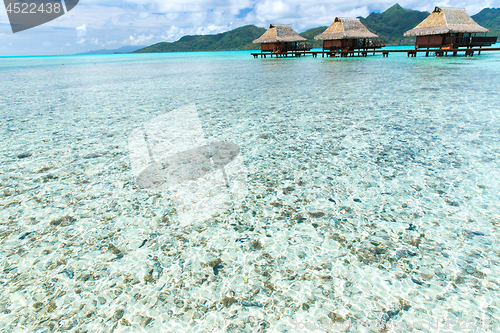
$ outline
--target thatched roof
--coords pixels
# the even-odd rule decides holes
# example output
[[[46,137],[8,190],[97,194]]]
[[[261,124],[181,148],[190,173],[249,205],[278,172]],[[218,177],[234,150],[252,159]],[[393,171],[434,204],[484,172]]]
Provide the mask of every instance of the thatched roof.
[[[340,18],[336,17],[333,23],[321,34],[314,37],[315,40],[331,40],[346,39],[369,38],[377,38],[378,36],[367,29],[361,22],[359,18]]]
[[[411,36],[434,35],[450,33],[481,33],[488,32],[489,30],[477,24],[466,12],[464,8],[451,8],[435,7],[434,11],[423,21],[413,29],[410,30],[404,33],[404,37]]]
[[[253,43],[265,43],[288,42],[298,42],[307,41],[307,39],[299,35],[292,29],[290,25],[275,25],[271,24],[268,30],[259,38],[254,40]]]

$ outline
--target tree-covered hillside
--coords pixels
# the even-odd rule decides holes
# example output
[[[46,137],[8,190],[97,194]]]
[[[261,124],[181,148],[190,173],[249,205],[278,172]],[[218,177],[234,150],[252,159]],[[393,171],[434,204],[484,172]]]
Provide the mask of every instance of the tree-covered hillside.
[[[260,44],[253,44],[252,41],[260,37],[266,30],[265,28],[260,28],[253,25],[248,25],[230,31],[214,35],[194,36],[185,36],[175,42],[170,43],[164,42],[155,44],[137,51],[137,53],[160,52],[214,51],[225,50],[251,50],[260,48]],[[360,17],[361,22],[371,31],[379,35],[379,39],[385,41],[386,45],[398,45],[413,44],[416,39],[403,37],[404,32],[413,28],[428,16],[430,12],[424,12],[402,8],[399,4],[395,4],[383,13],[371,13],[368,17],[364,18]],[[472,17],[477,23],[489,29],[489,35],[494,36],[500,36],[500,8],[487,8]],[[323,26],[310,29],[300,34],[316,47],[321,47],[322,41],[314,41],[314,36],[322,33],[327,27]],[[335,17],[336,16],[332,16],[332,24]]]
[[[371,31],[379,35],[379,39],[385,41],[387,45],[397,45],[412,44],[414,43],[414,39],[403,37],[404,32],[413,28],[428,16],[430,12],[423,12],[402,8],[399,4],[395,4],[384,12],[382,13],[371,13],[367,18],[359,17],[362,23]],[[314,47],[321,47],[323,41],[315,41],[313,37],[321,33],[328,27],[324,27],[312,28],[300,34],[302,36],[308,39],[308,43],[313,43]],[[334,17],[332,17],[332,22],[333,24]]]
[[[248,25],[227,32],[211,35],[185,36],[175,42],[170,43],[166,42],[161,42],[139,50],[134,53],[168,52],[208,51],[233,50],[259,49],[259,44],[253,44],[252,41],[262,35],[267,29],[257,27],[253,25]]]
[[[320,27],[309,29],[302,33],[300,33],[301,36],[308,39],[308,43],[312,44],[314,48],[321,48],[322,46],[322,41],[320,41],[314,40],[314,37],[322,33],[326,30],[327,26],[323,26],[321,27]]]
[[[407,38],[403,37],[404,32],[412,29],[427,17],[431,13],[427,12],[423,12],[402,8],[399,4],[395,4],[384,12],[382,13],[372,13],[366,18],[360,18],[362,23],[371,31],[379,36],[379,39],[383,40],[388,45],[398,45],[413,44],[415,40],[414,38]]]
[[[480,25],[490,30],[488,34],[490,36],[495,36],[500,37],[500,8],[486,8],[481,11],[475,15],[471,16],[474,20],[476,22]]]

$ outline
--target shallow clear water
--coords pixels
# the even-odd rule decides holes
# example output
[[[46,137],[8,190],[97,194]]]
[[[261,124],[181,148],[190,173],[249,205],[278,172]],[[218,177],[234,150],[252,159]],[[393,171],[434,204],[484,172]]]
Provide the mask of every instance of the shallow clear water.
[[[499,326],[500,250],[498,239],[500,224],[500,117],[499,96],[500,54],[492,52],[473,57],[413,58],[397,55],[344,59],[255,59],[247,52],[214,52],[162,54],[0,58],[0,256],[0,329],[6,331],[152,331],[204,332],[215,331],[324,331],[326,327],[357,332],[402,331],[402,327],[424,325],[420,330],[450,332],[470,328],[493,331]],[[246,173],[247,195],[209,218],[184,224],[170,189],[147,190],[137,186],[131,166],[129,136],[135,128],[178,109],[195,105],[206,141],[238,144]]]

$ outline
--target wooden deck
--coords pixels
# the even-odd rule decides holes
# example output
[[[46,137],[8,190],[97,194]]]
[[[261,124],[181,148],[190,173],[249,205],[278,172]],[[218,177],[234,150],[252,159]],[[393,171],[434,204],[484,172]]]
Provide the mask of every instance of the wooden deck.
[[[365,57],[370,54],[375,55],[381,53],[383,57],[388,57],[390,53],[407,53],[407,57],[416,57],[418,53],[423,53],[428,56],[433,53],[437,56],[445,56],[450,55],[455,56],[462,52],[466,56],[473,56],[476,52],[479,56],[481,52],[492,51],[500,51],[500,48],[470,48],[466,49],[462,48],[463,49],[422,49],[400,50],[367,50],[345,51],[335,50],[337,51],[291,51],[284,53],[272,53],[268,52],[250,53],[255,58],[262,57],[260,58],[274,57],[278,58],[299,57],[310,55],[315,58],[319,55],[323,57],[349,57],[358,56]]]

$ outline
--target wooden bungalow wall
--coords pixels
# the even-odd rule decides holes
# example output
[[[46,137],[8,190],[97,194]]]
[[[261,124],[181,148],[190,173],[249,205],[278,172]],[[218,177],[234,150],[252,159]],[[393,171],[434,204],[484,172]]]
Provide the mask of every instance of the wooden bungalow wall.
[[[324,40],[323,43],[323,49],[325,50],[336,49],[341,49],[342,47],[342,40]]]
[[[440,47],[444,45],[444,35],[428,35],[426,36],[417,36],[416,42],[415,45],[419,48],[436,47]]]

